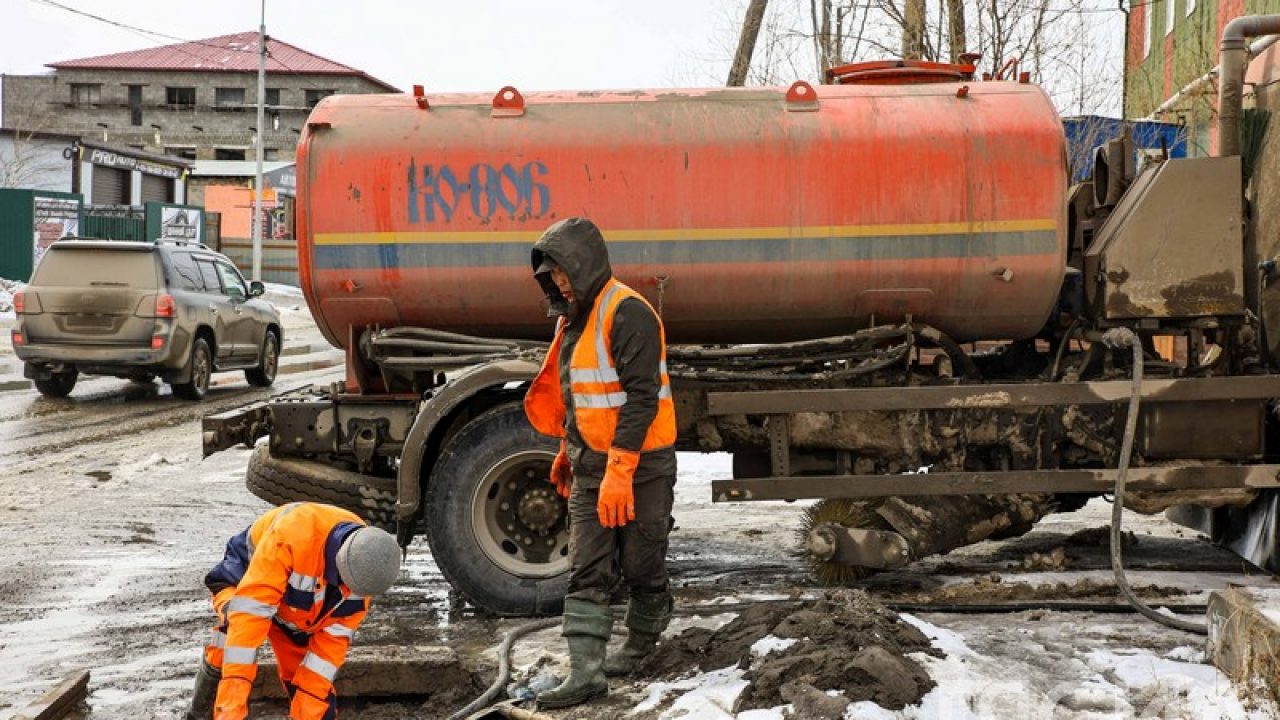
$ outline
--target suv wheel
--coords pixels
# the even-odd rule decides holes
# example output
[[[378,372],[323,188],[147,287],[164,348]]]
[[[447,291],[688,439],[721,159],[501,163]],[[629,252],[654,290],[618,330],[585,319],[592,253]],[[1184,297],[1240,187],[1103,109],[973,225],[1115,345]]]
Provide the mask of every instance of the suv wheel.
[[[53,373],[49,379],[43,380],[35,380],[34,383],[38,391],[44,396],[54,398],[64,398],[73,390],[78,378],[78,370],[72,369]]]
[[[268,387],[274,382],[277,372],[280,351],[278,338],[275,332],[268,330],[265,335],[261,351],[259,364],[256,368],[252,368],[245,371],[245,377],[249,384],[259,387]]]
[[[207,343],[203,338],[196,338],[193,343],[189,361],[190,377],[188,382],[172,384],[172,390],[176,396],[190,400],[200,400],[204,398],[208,389],[212,372],[212,356]]]

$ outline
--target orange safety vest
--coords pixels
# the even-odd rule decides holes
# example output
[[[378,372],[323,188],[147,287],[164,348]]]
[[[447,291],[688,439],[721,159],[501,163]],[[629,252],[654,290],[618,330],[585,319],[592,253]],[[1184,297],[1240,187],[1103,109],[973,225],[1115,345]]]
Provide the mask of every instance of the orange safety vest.
[[[274,627],[295,637],[309,638],[293,658],[276,653],[283,675],[314,698],[324,699],[331,693],[336,672],[343,663],[353,635],[366,615],[371,600],[353,593],[339,582],[340,598],[332,607],[324,608],[327,574],[331,582],[336,573],[327,561],[337,547],[326,547],[333,531],[341,524],[366,525],[358,516],[340,508],[313,503],[291,503],[270,510],[253,523],[247,532],[231,540],[246,544],[249,563],[236,587],[223,588],[214,598],[214,606],[225,621],[225,636],[216,630],[205,657],[223,672],[217,698],[217,708],[246,706],[256,672],[257,651]],[[313,712],[322,713],[325,706],[321,700]]]
[[[570,359],[569,365],[572,400],[577,428],[584,442],[596,452],[608,452],[613,442],[619,410],[628,400],[613,362],[610,338],[617,307],[625,299],[636,298],[648,305],[642,296],[615,278],[610,278],[598,295]],[[562,316],[557,324],[556,335],[539,372],[533,381],[524,399],[526,414],[532,426],[543,435],[564,438],[566,413],[559,372],[559,358],[566,322]],[[657,412],[646,434],[641,452],[673,446],[676,439],[675,411],[666,364],[665,334],[659,317],[659,329],[662,346],[660,360],[660,386]]]

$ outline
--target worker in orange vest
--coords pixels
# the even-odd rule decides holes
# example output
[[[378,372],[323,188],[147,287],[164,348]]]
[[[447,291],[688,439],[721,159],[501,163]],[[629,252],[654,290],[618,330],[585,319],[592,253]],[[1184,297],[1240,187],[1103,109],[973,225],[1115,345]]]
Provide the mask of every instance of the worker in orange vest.
[[[526,414],[536,431],[562,440],[548,478],[568,501],[570,524],[570,572],[562,629],[570,650],[570,674],[562,684],[537,696],[539,708],[568,707],[608,693],[607,676],[628,674],[653,650],[673,611],[665,565],[676,471],[676,418],[666,366],[664,330],[660,318],[646,300],[613,276],[603,236],[591,220],[572,217],[550,226],[532,248],[533,273],[550,301],[549,314],[558,318],[554,340],[525,398]],[[620,574],[630,592],[625,622],[629,632],[625,645],[605,662],[613,618],[607,602]]]
[[[249,716],[248,701],[257,669],[257,652],[264,640],[269,640],[278,664],[279,677],[291,699],[290,716],[293,720],[329,720],[337,716],[337,704],[333,683],[354,635],[369,609],[371,596],[386,592],[399,572],[402,552],[394,536],[380,529],[368,527],[357,515],[336,507],[315,503],[292,503],[272,509],[227,542],[224,559],[205,576],[218,620],[196,679],[195,693],[186,720],[240,720]]]

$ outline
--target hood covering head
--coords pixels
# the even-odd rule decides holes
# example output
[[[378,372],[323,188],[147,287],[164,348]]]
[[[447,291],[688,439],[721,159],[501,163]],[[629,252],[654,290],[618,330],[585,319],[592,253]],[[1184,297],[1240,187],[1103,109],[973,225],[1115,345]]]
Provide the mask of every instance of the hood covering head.
[[[535,276],[550,302],[549,316],[567,315],[573,318],[579,308],[589,308],[600,291],[612,276],[612,272],[603,236],[597,226],[588,219],[574,217],[559,221],[549,227],[531,249],[531,262]],[[567,273],[575,299],[573,308],[551,280],[551,268],[557,265]]]

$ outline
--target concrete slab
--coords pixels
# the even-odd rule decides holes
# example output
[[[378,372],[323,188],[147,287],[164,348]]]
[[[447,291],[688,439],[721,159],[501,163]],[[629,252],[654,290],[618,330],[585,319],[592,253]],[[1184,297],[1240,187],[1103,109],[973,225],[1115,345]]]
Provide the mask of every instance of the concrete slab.
[[[1270,701],[1276,709],[1280,709],[1280,589],[1265,588],[1230,588],[1211,593],[1207,609],[1208,627],[1207,655],[1212,663],[1236,683]]]
[[[400,696],[412,695],[429,696],[453,693],[459,688],[470,688],[475,684],[472,674],[464,668],[453,648],[442,646],[364,646],[357,644],[350,650],[346,661],[338,673],[335,684],[339,697]],[[252,698],[280,699],[286,696],[279,680],[275,660],[265,653],[260,663]]]

